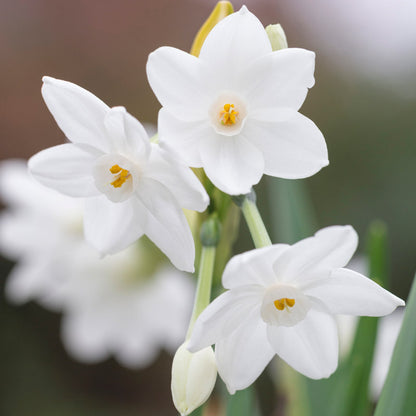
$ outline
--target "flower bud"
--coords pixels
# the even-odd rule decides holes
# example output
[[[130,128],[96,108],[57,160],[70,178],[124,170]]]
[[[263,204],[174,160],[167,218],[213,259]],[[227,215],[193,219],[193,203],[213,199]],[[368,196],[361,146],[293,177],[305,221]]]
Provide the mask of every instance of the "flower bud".
[[[284,31],[281,25],[279,24],[276,24],[272,25],[268,25],[265,30],[269,38],[272,48],[273,51],[288,48],[288,46],[286,36]]]
[[[232,4],[228,1],[219,1],[214,8],[212,12],[200,29],[195,38],[190,53],[195,56],[199,56],[200,51],[205,40],[207,36],[214,26],[220,21],[226,17],[234,12]]]
[[[217,217],[211,217],[202,224],[200,232],[200,240],[203,246],[208,247],[215,247],[219,244],[221,231],[221,224]]]
[[[186,349],[187,341],[179,347],[173,359],[172,370],[171,389],[174,404],[179,413],[183,416],[188,415],[206,401],[210,395],[214,387],[217,374],[216,362],[214,353],[211,347],[207,347],[195,353],[191,353]]]

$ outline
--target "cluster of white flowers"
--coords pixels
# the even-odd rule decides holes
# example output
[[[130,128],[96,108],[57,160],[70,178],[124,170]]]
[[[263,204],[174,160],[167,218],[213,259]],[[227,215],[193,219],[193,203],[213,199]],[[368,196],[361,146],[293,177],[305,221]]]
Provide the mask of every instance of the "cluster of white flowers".
[[[179,270],[194,271],[195,244],[182,208],[203,212],[209,204],[209,196],[191,168],[202,168],[214,186],[228,195],[248,194],[265,174],[282,178],[297,179],[311,176],[329,163],[324,136],[313,122],[298,112],[314,82],[314,52],[289,47],[275,51],[262,24],[245,6],[216,25],[205,39],[198,57],[170,47],[162,47],[150,54],[147,66],[148,80],[161,104],[158,123],[159,143],[150,142],[141,124],[121,107],[110,108],[91,93],[69,82],[45,77],[42,91],[47,107],[70,142],[41,151],[29,160],[29,171],[39,182],[68,196],[82,198],[84,203],[84,231],[86,240],[103,255],[118,253],[146,234]],[[172,392],[180,414],[188,414],[210,394],[216,377],[215,365],[231,393],[250,386],[276,354],[298,371],[313,379],[328,377],[335,371],[338,361],[338,334],[333,314],[381,316],[391,313],[402,301],[363,275],[344,268],[357,248],[358,236],[351,226],[332,226],[292,246],[278,244],[256,249],[233,257],[226,267],[222,280],[226,292],[214,300],[198,318],[189,339],[180,348],[174,362]],[[154,355],[154,347],[169,340],[169,331],[175,328],[173,311],[189,303],[173,272],[165,271],[155,279],[156,285],[136,281],[129,270],[130,261],[147,261],[125,251],[116,256],[106,257],[98,268],[91,271],[81,294],[77,291],[85,276],[68,258],[40,256],[72,275],[63,285],[55,280],[56,269],[42,282],[31,277],[33,285],[24,296],[41,296],[43,301],[54,303],[56,296],[73,312],[64,318],[64,338],[69,350],[82,358],[101,357],[112,351],[124,363],[138,363]],[[34,259],[38,244],[25,241],[23,248],[29,253],[24,259],[40,275],[45,266]],[[50,241],[44,245],[54,252],[81,252],[80,257],[88,256],[86,246],[57,250],[61,241]],[[17,287],[24,285],[12,278],[9,293],[18,293]],[[60,209],[51,209],[50,221],[63,214]],[[146,343],[139,337],[137,325],[149,336]],[[169,322],[165,313],[159,318],[160,303],[169,311]],[[169,279],[170,291],[165,297],[163,286]],[[16,246],[24,239],[16,233]],[[215,362],[210,348],[215,343]],[[49,290],[56,285],[56,295]]]
[[[189,277],[167,264],[162,264],[150,273],[137,273],[148,252],[142,244],[136,244],[114,255],[100,259],[98,253],[85,242],[82,231],[82,200],[74,199],[45,188],[28,176],[26,164],[23,160],[11,160],[0,163],[0,197],[9,208],[0,215],[0,251],[9,258],[18,262],[8,277],[6,284],[6,296],[11,302],[20,304],[33,299],[48,309],[63,312],[62,325],[62,336],[65,347],[74,358],[84,362],[95,362],[114,356],[123,365],[134,368],[147,366],[163,348],[172,353],[182,342],[188,321],[193,294],[193,285]],[[169,322],[160,308],[160,304],[169,309]]]

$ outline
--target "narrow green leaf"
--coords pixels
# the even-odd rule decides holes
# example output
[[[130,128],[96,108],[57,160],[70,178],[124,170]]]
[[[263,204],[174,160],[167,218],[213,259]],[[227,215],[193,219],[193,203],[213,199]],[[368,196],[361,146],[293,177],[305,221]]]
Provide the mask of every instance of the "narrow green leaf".
[[[375,416],[413,416],[416,412],[416,396],[415,392],[416,380],[416,327],[415,323],[416,309],[416,278],[415,276],[407,304],[402,327],[397,341],[388,375],[384,386],[375,412]]]
[[[317,223],[315,217],[314,210],[305,185],[304,181],[272,178],[268,178],[269,195],[272,218],[272,240],[276,242],[281,242],[289,244],[293,244],[299,240],[310,236],[317,231]]]
[[[228,397],[227,403],[227,407],[226,416],[258,416],[258,412],[256,407],[255,398],[254,388],[250,387],[244,390],[238,391],[233,395]]]
[[[203,415],[203,411],[205,406],[203,405],[201,405],[201,406],[194,410],[190,415],[191,416],[201,416]]]

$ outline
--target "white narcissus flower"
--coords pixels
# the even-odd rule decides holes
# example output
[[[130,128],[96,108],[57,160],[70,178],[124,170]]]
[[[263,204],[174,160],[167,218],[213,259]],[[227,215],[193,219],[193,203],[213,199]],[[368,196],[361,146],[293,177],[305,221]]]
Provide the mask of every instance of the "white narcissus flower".
[[[8,160],[0,163],[0,199],[7,208],[0,213],[0,253],[17,262],[6,280],[5,293],[8,300],[17,303],[33,300],[50,309],[62,312],[62,336],[65,347],[75,359],[85,362],[96,362],[113,356],[126,367],[142,368],[155,359],[162,348],[173,353],[183,340],[191,310],[194,288],[188,276],[169,265],[151,266],[152,272],[140,272],[140,268],[151,260],[154,248],[145,248],[143,240],[116,254],[100,259],[97,251],[85,242],[82,231],[82,200],[68,197],[41,185],[28,174],[26,161],[21,160]],[[165,310],[170,312],[167,320]]]
[[[163,107],[159,114],[159,137],[161,145],[174,151],[191,167],[203,167],[210,180],[220,189],[229,194],[244,194],[249,192],[251,187],[259,182],[263,174],[290,179],[304,178],[312,175],[328,164],[327,148],[323,135],[313,122],[298,112],[305,99],[308,89],[314,85],[314,53],[303,49],[291,48],[277,51],[273,51],[264,27],[255,16],[244,7],[240,11],[227,17],[216,25],[206,38],[198,58],[175,48],[162,47],[150,54],[147,66],[149,83]]]
[[[97,262],[98,254],[89,246],[85,243],[82,234],[82,219],[83,201],[60,194],[41,185],[28,175],[26,160],[5,160],[0,163],[0,197],[6,208],[0,215],[0,251],[5,257],[18,262],[8,276],[5,287],[5,293],[8,299],[15,303],[22,303],[34,299],[45,307],[57,310],[62,310],[61,288],[74,273],[74,258],[81,259],[88,255]]]
[[[315,379],[328,377],[335,371],[338,361],[338,337],[334,314],[380,316],[388,314],[404,302],[366,277],[356,272],[343,268],[351,258],[358,244],[357,234],[351,226],[333,226],[321,230],[312,237],[303,240],[291,246],[280,244],[250,251],[236,256],[227,264],[222,281],[225,288],[230,289],[213,301],[202,313],[197,320],[189,344],[189,350],[193,352],[215,343],[215,349],[218,371],[231,393],[249,386],[260,374],[275,354],[279,356],[300,373]]]
[[[156,145],[150,143],[143,126],[122,107],[110,108],[94,95],[77,85],[48,77],[44,77],[42,91],[45,102],[59,126],[71,142],[41,151],[29,160],[29,170],[43,184],[72,197],[85,197],[84,228],[86,240],[104,254],[111,254],[123,249],[145,234],[165,253],[177,268],[188,271],[194,271],[194,242],[182,208],[203,211],[208,203],[208,197],[200,182],[189,168],[179,163]]]
[[[182,341],[187,328],[191,311],[194,288],[190,277],[170,266],[160,267],[151,275],[138,276],[137,271],[138,264],[147,260],[142,256],[139,242],[137,247],[133,246],[113,256],[106,257],[100,262],[85,264],[80,268],[79,273],[63,288],[65,303],[65,312],[62,322],[62,340],[69,354],[81,362],[94,363],[113,356],[123,365],[130,368],[142,368],[148,365],[158,357],[160,350],[164,349],[173,354]],[[166,311],[169,311],[169,319],[166,318]]]

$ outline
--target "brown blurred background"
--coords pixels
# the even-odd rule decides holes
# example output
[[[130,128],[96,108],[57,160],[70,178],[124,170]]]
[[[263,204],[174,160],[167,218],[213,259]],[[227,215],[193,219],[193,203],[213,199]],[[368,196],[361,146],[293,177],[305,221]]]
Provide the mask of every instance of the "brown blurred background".
[[[245,2],[264,24],[280,22],[286,30],[289,45],[314,50],[317,54],[316,85],[310,92],[301,112],[311,118],[323,131],[329,148],[330,166],[305,182],[316,211],[320,227],[333,224],[352,224],[363,237],[371,220],[378,217],[386,222],[390,234],[392,290],[405,299],[415,270],[416,224],[415,202],[416,114],[416,34],[410,17],[416,15],[416,8],[411,1],[366,0],[345,2],[343,6],[329,0],[280,0],[252,0]],[[145,68],[148,53],[165,44],[188,51],[195,34],[216,2],[212,0],[116,0],[8,0],[0,0],[0,158],[29,157],[39,150],[62,142],[64,138],[42,100],[40,92],[42,75],[48,75],[70,81],[85,87],[111,106],[122,105],[142,122],[156,122],[159,105],[147,83]],[[165,354],[150,368],[140,372],[127,370],[110,360],[102,364],[87,366],[75,363],[66,355],[59,339],[59,317],[32,303],[21,307],[8,305],[2,293],[0,303],[0,326],[2,333],[0,345],[0,416],[91,415],[176,415],[170,401],[169,381],[170,358]],[[270,225],[273,210],[267,207],[267,194],[260,194],[259,198]],[[11,265],[3,260],[2,286]],[[244,2],[234,1],[237,10]]]

